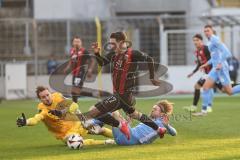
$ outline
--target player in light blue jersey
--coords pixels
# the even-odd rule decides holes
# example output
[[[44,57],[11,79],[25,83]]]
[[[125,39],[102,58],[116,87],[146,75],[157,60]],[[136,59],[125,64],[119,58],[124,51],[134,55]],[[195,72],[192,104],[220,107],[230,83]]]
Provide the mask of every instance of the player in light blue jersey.
[[[220,82],[223,86],[223,91],[229,95],[233,95],[239,93],[240,93],[240,85],[238,85],[232,88],[231,82],[229,74],[229,69],[227,61],[227,57],[228,58],[232,56],[230,52],[226,46],[220,40],[214,33],[213,27],[210,25],[206,25],[204,28],[204,32],[209,41],[208,46],[209,50],[211,53],[211,59],[206,63],[200,67],[200,69],[212,64],[212,68],[208,75],[208,77],[205,82],[203,86],[203,91],[202,95],[203,101],[203,110],[202,115],[206,115],[206,111],[209,100],[211,90],[210,89],[214,87],[215,82]]]
[[[150,127],[142,123],[139,123],[138,125],[132,128],[129,126],[131,137],[129,140],[126,137],[118,128],[114,127],[112,129],[113,134],[115,142],[119,145],[132,145],[143,144],[147,144],[151,143],[159,137],[158,133]],[[166,133],[176,137],[177,134],[176,129],[172,127],[169,123],[169,117],[172,113],[173,109],[173,104],[170,102],[166,100],[162,100],[153,106],[150,116],[155,123],[160,127],[164,129]],[[118,113],[120,112],[114,112],[113,115],[116,119],[120,119],[123,120],[123,117]]]

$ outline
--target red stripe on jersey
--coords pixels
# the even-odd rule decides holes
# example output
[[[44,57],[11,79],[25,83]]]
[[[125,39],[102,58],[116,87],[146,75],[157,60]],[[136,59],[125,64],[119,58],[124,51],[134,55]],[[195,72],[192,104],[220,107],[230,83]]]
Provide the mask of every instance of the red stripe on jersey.
[[[116,90],[116,85],[117,77],[119,70],[116,70],[115,67],[117,66],[114,66],[113,74],[112,78],[113,76],[113,91],[115,94]],[[113,60],[115,65],[116,65],[116,63],[119,59],[121,55],[119,54],[116,56],[115,56]]]
[[[84,48],[80,48],[77,52],[75,49],[76,48],[72,48],[70,51],[71,59],[71,64],[75,63],[73,61],[73,56],[76,56],[77,61],[77,65],[76,63],[73,69],[72,67],[72,74],[75,76],[77,76],[79,73],[81,65],[82,57],[85,50]]]
[[[124,53],[127,58],[124,62],[123,64],[124,64],[122,68],[122,72],[118,72],[121,70],[117,69],[116,70],[117,66],[114,66],[113,75],[113,92],[116,93],[117,91],[117,87],[116,89],[117,83],[116,85],[118,76],[120,73],[120,81],[118,90],[121,95],[122,93],[123,95],[125,86],[127,75],[129,70],[130,64],[132,60],[132,49],[128,49],[127,52],[128,53]],[[117,63],[119,59],[121,56],[120,54],[114,57],[114,65],[118,65]]]
[[[127,59],[125,63],[124,64],[123,71],[121,77],[119,89],[119,93],[122,94],[124,93],[125,84],[127,80],[127,76],[131,62],[132,62],[132,50],[130,47],[127,52]]]
[[[202,46],[200,50],[196,50],[195,53],[196,56],[199,61],[200,61],[201,65],[202,65],[208,62],[208,60],[205,52],[204,51],[204,46]],[[206,73],[210,73],[208,72],[212,69],[208,66],[206,67],[204,67],[205,74]]]

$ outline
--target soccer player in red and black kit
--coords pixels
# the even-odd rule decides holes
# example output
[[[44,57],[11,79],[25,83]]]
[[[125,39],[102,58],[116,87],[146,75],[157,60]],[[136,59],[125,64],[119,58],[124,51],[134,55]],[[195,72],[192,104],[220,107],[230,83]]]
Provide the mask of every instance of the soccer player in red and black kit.
[[[159,128],[157,124],[156,124],[146,115],[137,111],[134,107],[135,99],[134,99],[132,90],[135,85],[136,81],[136,76],[135,74],[137,70],[137,66],[138,66],[137,62],[147,61],[150,74],[150,80],[152,84],[156,86],[160,84],[159,80],[154,79],[154,63],[153,59],[149,56],[139,51],[127,47],[125,42],[126,40],[126,35],[122,32],[115,32],[110,35],[110,43],[115,44],[115,49],[104,57],[99,54],[100,49],[95,42],[92,47],[96,56],[98,64],[102,66],[112,63],[113,68],[112,71],[113,90],[114,94],[110,96],[101,102],[97,103],[92,110],[85,115],[85,116],[89,118],[93,118],[104,114],[108,112],[112,112],[122,108],[130,117],[138,120],[152,128],[160,134],[160,138],[165,132],[165,128]],[[121,125],[117,120],[115,126]]]
[[[80,92],[81,87],[82,88],[86,75],[90,77],[91,77],[94,65],[94,63],[93,59],[90,55],[88,51],[82,46],[82,41],[79,36],[75,36],[72,41],[72,47],[70,51],[70,59],[68,64],[64,71],[66,74],[66,71],[70,68],[71,68],[72,76],[72,86],[73,84],[71,95],[72,93],[72,100],[76,103],[77,103]],[[89,66],[86,73],[86,65],[90,65]]]
[[[189,78],[193,76],[199,69],[201,65],[205,64],[211,57],[210,58],[210,53],[208,49],[208,46],[204,45],[203,40],[203,38],[201,34],[197,34],[193,36],[193,41],[196,48],[196,50],[195,52],[197,67],[193,70],[194,71],[187,76]],[[203,71],[204,71],[205,75],[199,79],[196,83],[194,87],[195,88],[194,93],[193,105],[189,107],[184,107],[184,109],[185,109],[192,112],[196,112],[197,108],[197,106],[200,96],[200,90],[206,80],[206,76],[208,74],[211,69],[211,66],[206,66],[208,67],[205,67]],[[215,84],[221,91],[222,87],[222,86],[220,82],[219,82]],[[212,107],[211,109],[212,104],[209,104],[207,111],[210,112],[212,111]],[[211,99],[213,99],[213,96],[214,92],[212,89]]]
[[[138,120],[155,130],[159,135],[161,139],[165,135],[166,129],[160,127],[146,115],[138,111],[134,107],[135,99],[134,99],[132,90],[135,85],[137,76],[136,78],[137,66],[138,66],[137,62],[147,61],[150,74],[150,80],[152,84],[157,86],[160,85],[160,81],[155,79],[154,78],[154,63],[153,59],[149,56],[141,52],[127,47],[126,40],[126,35],[122,32],[116,32],[111,34],[110,38],[110,42],[115,48],[104,57],[100,55],[100,49],[97,43],[92,44],[92,48],[96,56],[97,61],[100,66],[103,66],[112,63],[113,67],[112,75],[114,94],[110,96],[98,103],[91,107],[91,110],[84,114],[85,124],[91,124],[91,119],[96,118],[101,121],[114,127],[120,128],[120,131],[124,133],[129,140],[130,138],[130,134],[127,122],[123,121],[120,122],[112,117],[109,113],[117,110],[122,108],[130,117]],[[80,120],[82,120],[83,114],[77,114]],[[52,114],[57,114],[53,113],[56,111],[52,111]],[[66,111],[62,111],[63,115]]]

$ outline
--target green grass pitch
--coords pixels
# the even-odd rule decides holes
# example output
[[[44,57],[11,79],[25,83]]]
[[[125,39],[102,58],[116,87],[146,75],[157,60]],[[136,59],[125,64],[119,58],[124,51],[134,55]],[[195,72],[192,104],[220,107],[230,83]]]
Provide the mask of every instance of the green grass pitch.
[[[153,144],[133,146],[119,146],[115,145],[103,146],[96,146],[86,147],[80,150],[71,150],[64,146],[61,141],[58,141],[48,132],[43,124],[32,127],[28,127],[18,128],[16,125],[16,119],[23,111],[27,117],[34,115],[37,112],[36,107],[37,101],[30,100],[12,101],[3,101],[0,105],[0,160],[9,159],[16,159],[63,160],[67,159],[72,160],[76,159],[85,160],[90,160],[94,159],[101,160],[115,160],[119,159],[124,160],[140,159],[149,160],[166,160],[170,159],[175,160],[198,160],[202,159],[211,160],[240,159],[240,99],[239,95],[234,97],[221,97],[215,98],[213,112],[206,117],[191,117],[190,114],[182,110],[182,107],[191,104],[192,100],[191,98],[171,98],[170,100],[175,103],[174,114],[171,118],[171,123],[177,130],[179,134],[175,137],[165,136],[164,139],[158,139]],[[137,102],[137,108],[143,112],[148,113],[150,108],[158,99],[146,99],[148,100],[139,99]],[[82,110],[87,110],[95,101],[80,100],[79,103]],[[101,136],[93,136],[97,139],[101,139]]]

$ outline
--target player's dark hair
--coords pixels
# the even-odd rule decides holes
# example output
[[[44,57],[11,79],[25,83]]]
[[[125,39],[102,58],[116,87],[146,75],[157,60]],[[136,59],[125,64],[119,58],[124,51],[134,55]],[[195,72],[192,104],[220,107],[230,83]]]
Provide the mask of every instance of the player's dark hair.
[[[126,40],[126,36],[124,32],[115,32],[111,34],[110,37],[111,38],[117,39],[116,40],[117,42],[124,41]]]
[[[208,28],[213,29],[213,26],[209,24],[208,24],[204,26],[204,28]]]
[[[48,90],[48,88],[44,86],[39,86],[35,89],[37,90],[35,91],[38,98],[40,98],[39,94],[43,91],[46,90]]]
[[[78,36],[74,36],[72,39],[72,43],[74,39],[80,39],[80,40],[82,39]]]
[[[198,38],[197,39],[203,40],[203,38],[201,34],[196,34],[192,37],[194,38]]]

